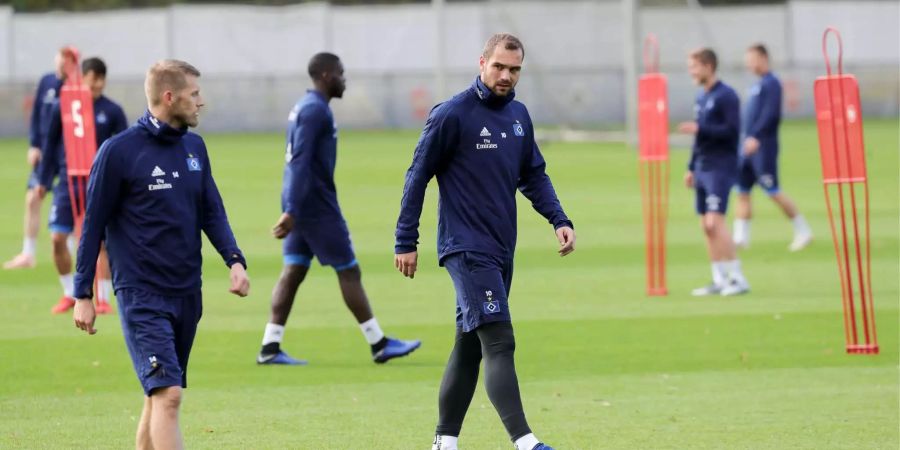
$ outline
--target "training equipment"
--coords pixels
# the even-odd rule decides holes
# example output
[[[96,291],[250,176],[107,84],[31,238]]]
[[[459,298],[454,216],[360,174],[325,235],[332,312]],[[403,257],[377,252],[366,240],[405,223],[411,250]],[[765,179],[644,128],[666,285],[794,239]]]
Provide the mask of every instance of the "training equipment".
[[[666,251],[665,246],[665,229],[668,213],[668,189],[670,168],[669,164],[667,78],[658,72],[659,48],[656,37],[650,33],[644,41],[644,55],[645,72],[639,79],[638,90],[639,166],[639,171],[645,232],[646,254],[646,291],[649,296],[667,296],[665,266]]]
[[[89,88],[83,84],[78,51],[74,46],[63,49],[65,81],[60,91],[59,100],[65,152],[69,194],[74,225],[74,236],[80,236],[86,207],[86,193],[91,167],[97,152],[92,94]],[[110,307],[98,303],[103,315],[113,312]],[[99,287],[95,284],[95,293]]]
[[[827,72],[826,76],[817,78],[813,86],[825,198],[837,262],[842,296],[847,353],[877,354],[879,350],[876,335],[871,283],[871,264],[869,222],[869,196],[863,140],[862,118],[858,83],[855,77],[842,71],[842,43],[839,31],[830,27],[823,33],[822,46]],[[832,75],[827,46],[828,36],[832,32],[836,38],[838,47],[837,75]],[[864,197],[862,213],[858,211],[857,193],[860,189]],[[837,192],[836,211],[832,195]],[[860,224],[860,214],[864,220]]]
[[[96,152],[96,143],[92,93],[83,83],[79,62],[79,51],[73,47],[66,47],[63,52],[66,80],[60,92],[60,107],[63,129],[67,176],[76,236],[80,235],[86,204],[86,188],[90,171]]]

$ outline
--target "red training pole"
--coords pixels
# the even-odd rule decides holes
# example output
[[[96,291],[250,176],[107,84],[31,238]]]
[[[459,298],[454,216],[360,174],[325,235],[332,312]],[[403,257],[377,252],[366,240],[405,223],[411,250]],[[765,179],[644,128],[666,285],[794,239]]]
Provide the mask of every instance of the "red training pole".
[[[826,206],[838,268],[844,316],[846,351],[850,353],[878,354],[878,350],[871,282],[871,259],[868,180],[866,170],[861,107],[858,82],[852,74],[843,74],[842,59],[842,42],[840,34],[835,28],[828,27],[823,34],[822,45],[827,75],[816,79],[814,86],[814,94]],[[827,46],[829,33],[835,35],[838,46],[837,74],[833,76]],[[863,188],[863,224],[860,223],[856,191]],[[837,191],[837,207],[835,212],[831,191]]]
[[[646,291],[648,296],[663,296],[667,294],[665,267],[665,233],[668,214],[669,170],[667,78],[658,72],[659,60],[659,48],[657,38],[651,34],[645,39],[643,51],[645,73],[640,77],[638,85],[639,170],[644,224],[646,275]]]

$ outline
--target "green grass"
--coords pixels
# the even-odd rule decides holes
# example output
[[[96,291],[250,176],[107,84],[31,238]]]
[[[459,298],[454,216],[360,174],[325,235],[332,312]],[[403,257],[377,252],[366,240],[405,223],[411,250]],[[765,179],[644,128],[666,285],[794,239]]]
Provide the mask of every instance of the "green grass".
[[[520,232],[512,307],[519,345],[517,362],[527,415],[538,436],[561,449],[614,448],[898,448],[898,213],[898,122],[870,122],[865,126],[871,180],[873,277],[881,352],[879,356],[845,355],[838,280],[822,194],[815,127],[810,123],[788,123],[784,128],[782,167],[784,191],[795,198],[813,227],[818,240],[803,253],[789,254],[790,224],[757,192],[752,248],[741,254],[754,293],[740,298],[691,299],[687,292],[708,280],[709,272],[690,192],[679,185],[687,151],[673,152],[669,244],[669,297],[644,297],[643,248],[635,155],[620,144],[548,144],[543,149],[560,198],[578,228],[578,250],[568,258],[557,258],[553,232],[524,201],[520,204]],[[244,300],[226,294],[226,270],[206,244],[205,311],[192,357],[182,422],[188,448],[424,449],[429,447],[436,419],[438,384],[453,339],[453,290],[447,274],[436,265],[434,245],[436,189],[430,189],[422,222],[421,270],[414,281],[403,279],[392,267],[392,237],[404,175],[417,135],[412,132],[342,132],[337,177],[340,198],[364,272],[364,282],[382,326],[394,336],[423,338],[423,346],[415,355],[380,367],[371,363],[362,337],[342,303],[333,273],[317,266],[302,287],[286,335],[285,348],[312,361],[304,368],[258,367],[253,362],[268,314],[269,295],[281,267],[280,246],[268,233],[278,214],[283,145],[281,135],[207,135],[215,173],[239,242],[250,262],[251,296]],[[41,231],[39,268],[22,272],[0,271],[0,306],[4,312],[0,340],[0,448],[129,448],[142,402],[115,316],[99,318],[99,334],[90,338],[74,328],[70,317],[48,314],[60,291],[50,259],[48,234]],[[13,255],[20,246],[25,140],[0,140],[0,256]],[[460,440],[465,449],[507,449],[511,446],[483,389],[478,388]]]

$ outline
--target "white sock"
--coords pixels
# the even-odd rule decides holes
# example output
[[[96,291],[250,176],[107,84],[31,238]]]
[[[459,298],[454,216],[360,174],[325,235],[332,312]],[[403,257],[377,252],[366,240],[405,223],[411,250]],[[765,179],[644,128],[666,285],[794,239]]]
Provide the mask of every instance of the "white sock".
[[[742,283],[746,283],[746,279],[742,273],[740,261],[739,259],[734,259],[736,260],[726,261],[722,263],[726,271],[726,280],[734,280]]]
[[[724,286],[727,279],[727,270],[724,262],[716,262],[714,261],[711,266],[711,270],[713,279],[713,284],[717,286]]]
[[[436,435],[433,443],[432,450],[457,450],[458,440],[458,436]]]
[[[107,279],[98,279],[98,290],[97,295],[98,301],[103,302],[109,302],[111,298],[112,290],[112,284],[111,280]]]
[[[29,256],[33,257],[36,253],[37,240],[34,238],[29,238],[27,237],[23,239],[23,244],[22,253]]]
[[[533,433],[530,433],[514,441],[517,450],[532,450],[536,445],[540,443]]]
[[[797,214],[792,220],[795,235],[810,234],[811,232],[810,228],[804,217],[800,214]]]
[[[734,219],[733,241],[738,242],[749,243],[750,237],[750,219]]]
[[[63,288],[64,296],[71,298],[74,294],[74,275],[71,273],[64,275],[60,275],[59,278],[61,284]]]
[[[73,258],[76,254],[78,242],[72,234],[68,234],[70,235],[67,237],[66,244],[68,249]]]
[[[262,342],[262,346],[270,343],[281,343],[283,338],[284,330],[285,326],[272,323],[267,323],[265,329],[264,336]]]
[[[381,329],[375,316],[367,321],[359,324],[360,328],[364,334],[365,338],[370,345],[374,345],[383,339],[385,335]]]

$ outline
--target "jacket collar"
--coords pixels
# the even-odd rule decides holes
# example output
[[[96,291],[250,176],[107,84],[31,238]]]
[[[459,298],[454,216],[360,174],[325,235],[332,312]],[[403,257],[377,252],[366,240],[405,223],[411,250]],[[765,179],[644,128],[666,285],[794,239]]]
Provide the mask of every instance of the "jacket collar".
[[[172,143],[178,142],[188,132],[188,127],[176,128],[172,127],[168,124],[156,118],[148,110],[138,119],[138,124],[147,130],[154,137],[165,142]]]
[[[485,86],[479,76],[476,76],[474,81],[470,89],[475,93],[481,103],[489,107],[498,109],[503,107],[510,103],[515,97],[515,91],[511,90],[506,96],[498,96]]]

